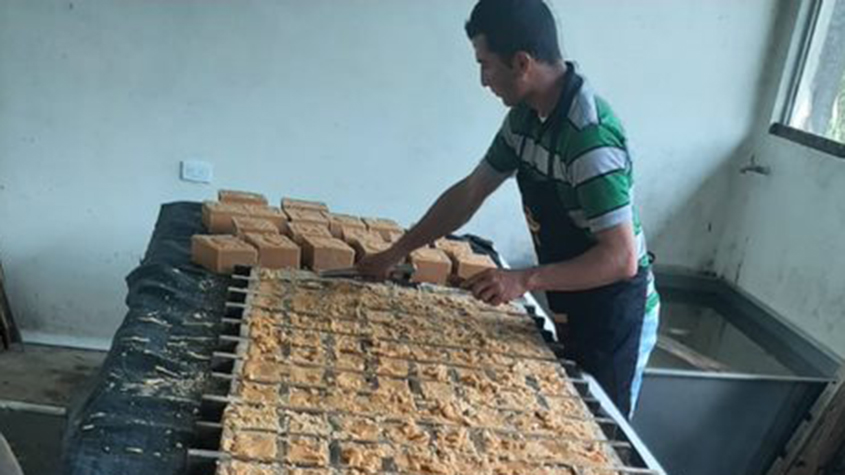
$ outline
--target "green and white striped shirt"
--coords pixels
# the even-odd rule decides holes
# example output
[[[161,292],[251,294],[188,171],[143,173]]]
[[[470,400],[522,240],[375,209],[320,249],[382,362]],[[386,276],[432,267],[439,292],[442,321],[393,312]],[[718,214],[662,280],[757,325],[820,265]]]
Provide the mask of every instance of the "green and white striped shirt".
[[[522,172],[529,182],[553,180],[559,205],[566,211],[580,232],[593,242],[597,232],[632,221],[637,245],[640,267],[647,267],[649,262],[643,229],[634,204],[633,165],[631,155],[622,125],[606,102],[594,94],[585,81],[574,99],[565,120],[556,121],[560,130],[553,134],[543,131],[545,125],[534,110],[523,104],[512,108],[484,158],[487,163],[500,173]],[[552,137],[557,137],[556,143],[552,144]]]

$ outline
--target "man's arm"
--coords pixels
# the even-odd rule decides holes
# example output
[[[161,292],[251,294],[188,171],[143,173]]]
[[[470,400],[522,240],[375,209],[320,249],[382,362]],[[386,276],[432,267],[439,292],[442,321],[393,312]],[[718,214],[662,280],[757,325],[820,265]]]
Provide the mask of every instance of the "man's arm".
[[[488,196],[494,192],[510,175],[496,170],[485,161],[482,161],[471,174],[452,186],[441,195],[425,214],[422,219],[405,234],[388,250],[363,259],[357,265],[358,270],[365,275],[383,277],[390,269],[412,251],[456,230],[465,224],[475,213]]]
[[[585,253],[571,260],[522,270],[506,270],[498,269],[490,270],[475,276],[467,281],[463,287],[471,290],[476,297],[490,304],[498,305],[519,297],[529,291],[577,291],[599,287],[630,278],[636,275],[638,268],[637,250],[632,223],[629,221],[596,233],[597,244]]]

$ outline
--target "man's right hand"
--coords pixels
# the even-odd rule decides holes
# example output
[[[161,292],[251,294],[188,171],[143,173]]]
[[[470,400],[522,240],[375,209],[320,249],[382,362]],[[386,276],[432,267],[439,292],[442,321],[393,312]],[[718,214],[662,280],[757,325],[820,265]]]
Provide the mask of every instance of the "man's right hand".
[[[483,159],[472,173],[443,193],[426,213],[417,225],[413,227],[395,244],[389,250],[361,259],[355,268],[362,275],[382,280],[388,277],[391,269],[415,249],[450,233],[464,225],[489,195],[499,187],[511,174],[498,172]]]
[[[398,264],[405,256],[398,252],[395,246],[391,248],[379,253],[364,257],[355,266],[358,271],[361,275],[373,278],[379,280],[385,280],[394,266]]]

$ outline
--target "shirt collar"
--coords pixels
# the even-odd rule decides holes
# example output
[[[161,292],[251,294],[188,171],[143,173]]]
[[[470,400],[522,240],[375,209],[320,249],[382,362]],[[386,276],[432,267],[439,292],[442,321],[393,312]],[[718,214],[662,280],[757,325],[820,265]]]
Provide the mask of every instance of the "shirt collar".
[[[557,104],[549,117],[559,120],[567,116],[574,102],[576,96],[583,86],[584,80],[582,76],[577,71],[576,63],[567,61],[566,63],[567,69],[563,77],[563,87]]]

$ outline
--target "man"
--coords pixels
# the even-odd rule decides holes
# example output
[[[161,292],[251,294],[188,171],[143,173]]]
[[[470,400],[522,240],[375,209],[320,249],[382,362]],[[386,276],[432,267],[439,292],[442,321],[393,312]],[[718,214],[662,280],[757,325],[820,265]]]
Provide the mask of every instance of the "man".
[[[656,339],[659,300],[655,291],[643,233],[633,202],[632,163],[623,129],[607,103],[594,94],[573,63],[562,60],[554,18],[543,0],[479,0],[465,26],[481,70],[481,81],[511,109],[483,160],[471,174],[444,192],[419,222],[390,249],[362,261],[358,268],[366,274],[381,276],[413,250],[455,230],[466,223],[492,192],[511,176],[516,177],[540,266],[517,270],[489,270],[464,283],[477,298],[495,305],[510,301],[529,291],[546,291],[552,312],[566,316],[568,321],[563,342],[571,357],[598,380],[624,415],[630,415],[636,402],[643,369]]]

